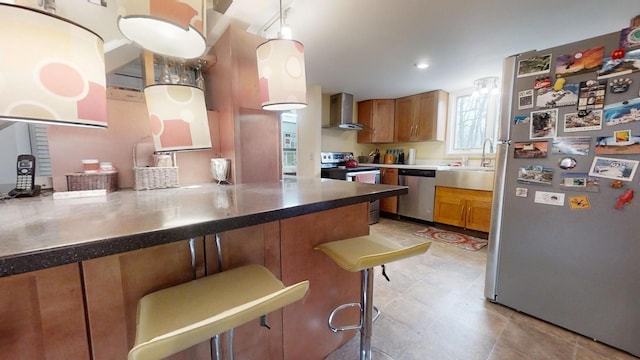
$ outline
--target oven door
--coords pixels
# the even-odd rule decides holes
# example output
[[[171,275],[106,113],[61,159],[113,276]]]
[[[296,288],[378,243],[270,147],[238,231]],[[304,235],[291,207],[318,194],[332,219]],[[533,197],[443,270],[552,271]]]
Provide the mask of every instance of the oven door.
[[[376,184],[380,184],[380,170],[367,170],[365,171],[351,171],[346,173],[346,181],[356,181],[369,183]]]
[[[346,173],[346,181],[365,182],[365,183],[380,184],[380,169],[375,169],[377,170],[350,171]],[[370,210],[369,219],[369,224],[373,224],[378,222],[380,215],[380,201],[378,200],[370,202],[369,212]]]

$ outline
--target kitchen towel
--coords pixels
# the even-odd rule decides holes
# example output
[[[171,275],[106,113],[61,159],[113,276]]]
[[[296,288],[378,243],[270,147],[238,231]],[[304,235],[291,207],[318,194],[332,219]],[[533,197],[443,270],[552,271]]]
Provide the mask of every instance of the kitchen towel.
[[[361,174],[356,174],[355,177],[355,181],[357,182],[375,184],[376,177],[376,173],[365,173]]]

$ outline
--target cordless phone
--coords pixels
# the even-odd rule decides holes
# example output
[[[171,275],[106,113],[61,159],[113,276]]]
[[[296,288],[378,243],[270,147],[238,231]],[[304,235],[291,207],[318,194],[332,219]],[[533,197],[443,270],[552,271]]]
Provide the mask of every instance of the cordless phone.
[[[31,155],[19,155],[17,159],[17,175],[16,188],[10,191],[8,195],[12,197],[26,197],[39,195],[40,191],[40,185],[34,185],[35,179],[35,157]]]

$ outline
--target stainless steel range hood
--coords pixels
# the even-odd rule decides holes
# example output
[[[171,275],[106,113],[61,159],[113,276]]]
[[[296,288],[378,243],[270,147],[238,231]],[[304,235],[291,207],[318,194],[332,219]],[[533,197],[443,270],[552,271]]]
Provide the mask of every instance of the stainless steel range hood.
[[[346,130],[363,130],[363,125],[353,122],[353,94],[339,93],[330,96],[330,117],[329,128],[336,128]]]

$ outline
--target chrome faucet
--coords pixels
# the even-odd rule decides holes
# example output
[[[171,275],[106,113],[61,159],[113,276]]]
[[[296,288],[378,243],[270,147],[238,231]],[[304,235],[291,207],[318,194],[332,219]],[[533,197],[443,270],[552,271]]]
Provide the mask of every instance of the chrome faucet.
[[[490,164],[490,160],[486,160],[485,157],[485,151],[487,142],[489,142],[489,153],[493,153],[494,149],[493,148],[493,140],[492,142],[491,138],[486,138],[483,143],[482,154],[481,163],[481,167],[486,167]]]

